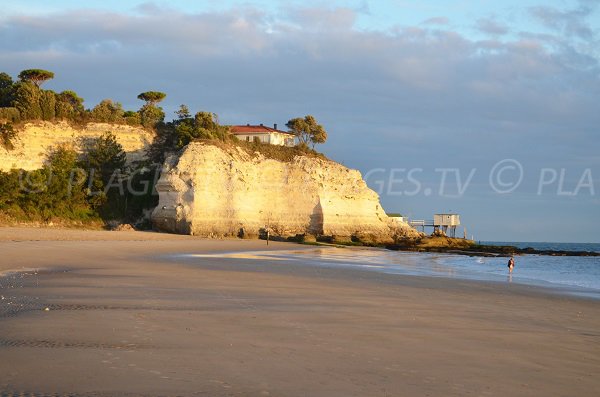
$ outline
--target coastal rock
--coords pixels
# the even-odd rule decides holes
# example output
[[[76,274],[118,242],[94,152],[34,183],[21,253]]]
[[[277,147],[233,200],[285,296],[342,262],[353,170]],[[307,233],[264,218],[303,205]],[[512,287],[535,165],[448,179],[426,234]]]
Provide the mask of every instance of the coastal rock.
[[[122,146],[127,155],[128,162],[138,161],[144,159],[145,151],[155,138],[153,133],[141,127],[104,123],[89,123],[81,127],[74,127],[66,122],[36,122],[26,124],[18,129],[18,134],[13,143],[14,149],[8,150],[0,146],[0,171],[8,171],[14,168],[28,170],[34,170],[42,167],[48,151],[59,144],[71,144],[75,150],[80,150],[86,139],[97,138],[107,132],[113,133],[118,141]]]
[[[292,237],[297,235],[320,236],[329,236],[335,241],[362,241],[372,243],[384,243],[392,241],[395,237],[416,237],[421,234],[405,223],[400,223],[389,218],[380,205],[378,195],[366,185],[359,171],[349,169],[332,161],[314,157],[298,156],[289,161],[274,160],[257,153],[249,154],[237,146],[219,147],[205,143],[196,142],[188,145],[181,154],[168,157],[163,172],[156,186],[159,196],[159,203],[152,215],[152,221],[155,228],[162,231],[208,237],[245,236],[256,236],[268,229],[271,236]]]

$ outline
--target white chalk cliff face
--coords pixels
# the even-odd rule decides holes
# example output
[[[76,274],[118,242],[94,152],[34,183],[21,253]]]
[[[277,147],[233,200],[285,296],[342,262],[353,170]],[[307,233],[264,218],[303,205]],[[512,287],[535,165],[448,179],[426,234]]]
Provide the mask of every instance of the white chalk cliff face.
[[[272,235],[287,236],[306,234],[317,236],[332,236],[338,239],[359,238],[364,241],[389,242],[394,234],[413,238],[419,234],[407,224],[397,223],[386,216],[375,192],[368,188],[358,171],[349,169],[332,161],[300,156],[289,162],[268,159],[257,153],[251,156],[238,147],[224,149],[204,143],[190,143],[181,154],[169,157],[156,187],[159,194],[159,204],[152,214],[152,220],[155,227],[162,231],[211,237],[237,236],[242,231],[245,236],[257,236],[260,230],[268,227]]]
[[[14,149],[8,150],[0,146],[0,171],[8,171],[14,168],[18,169],[31,170],[42,168],[49,150],[60,144],[71,144],[75,150],[81,150],[85,139],[97,138],[108,132],[112,132],[126,153],[128,162],[137,161],[144,159],[145,151],[154,139],[154,134],[141,127],[103,123],[88,123],[85,127],[75,128],[64,122],[38,122],[36,123],[28,123],[19,129],[17,138],[13,141]]]

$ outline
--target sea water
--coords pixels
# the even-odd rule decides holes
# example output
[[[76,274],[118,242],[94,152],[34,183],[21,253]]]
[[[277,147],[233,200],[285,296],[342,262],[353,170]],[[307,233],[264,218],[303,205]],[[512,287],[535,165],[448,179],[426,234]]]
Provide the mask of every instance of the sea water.
[[[485,241],[481,244],[491,245],[514,246],[518,248],[526,248],[530,247],[539,250],[569,251],[583,251],[600,252],[600,243],[568,243],[546,242],[507,242]]]
[[[417,275],[487,281],[508,282],[558,288],[566,292],[577,293],[600,297],[600,257],[574,257],[535,255],[520,255],[515,258],[515,269],[509,277],[506,257],[474,257],[452,254],[402,252],[381,250],[351,250],[337,249],[305,254],[315,262],[327,266],[345,266],[394,274]]]
[[[585,296],[600,300],[600,257],[528,255],[519,255],[515,257],[515,268],[513,274],[509,276],[507,265],[508,257],[473,257],[453,254],[404,252],[381,249],[327,248],[275,251],[261,251],[213,255],[221,258],[263,260],[290,261],[300,265],[349,268],[393,274],[441,277],[447,278],[523,284],[550,288],[557,292]],[[517,245],[523,248],[528,247],[539,249],[600,251],[600,244],[517,243],[503,243],[496,243],[502,245]],[[192,255],[198,258],[206,255]]]

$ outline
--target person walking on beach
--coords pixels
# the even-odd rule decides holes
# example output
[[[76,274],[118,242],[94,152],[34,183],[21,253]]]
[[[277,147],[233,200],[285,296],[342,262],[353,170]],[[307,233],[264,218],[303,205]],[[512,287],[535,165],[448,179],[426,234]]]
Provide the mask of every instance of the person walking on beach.
[[[513,272],[515,261],[514,263],[514,258],[515,257],[511,256],[508,262],[508,265],[509,273],[511,273]]]

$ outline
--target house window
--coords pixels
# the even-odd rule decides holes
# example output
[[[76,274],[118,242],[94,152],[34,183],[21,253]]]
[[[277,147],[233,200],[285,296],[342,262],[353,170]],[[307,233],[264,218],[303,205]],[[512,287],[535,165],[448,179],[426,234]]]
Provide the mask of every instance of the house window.
[[[249,142],[250,142],[250,137],[248,136],[246,136],[246,141]]]

